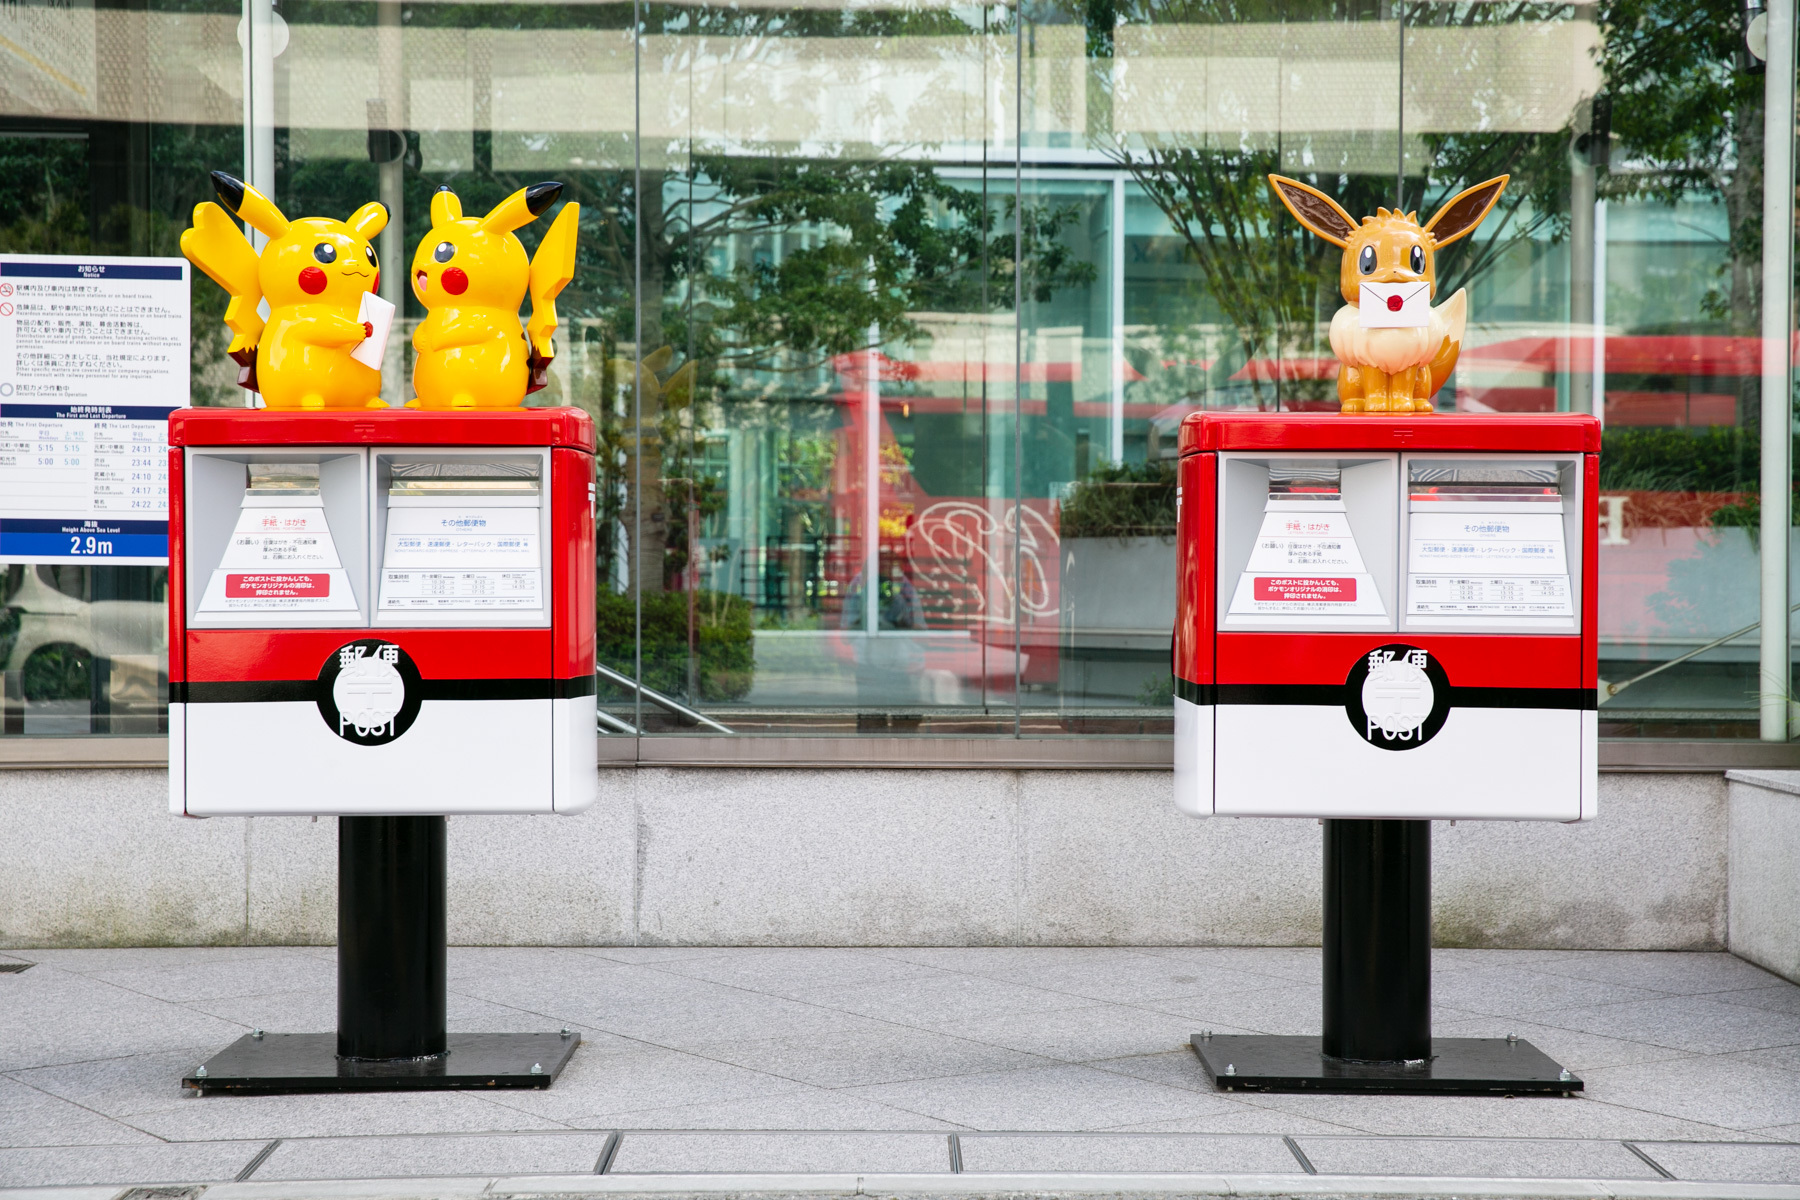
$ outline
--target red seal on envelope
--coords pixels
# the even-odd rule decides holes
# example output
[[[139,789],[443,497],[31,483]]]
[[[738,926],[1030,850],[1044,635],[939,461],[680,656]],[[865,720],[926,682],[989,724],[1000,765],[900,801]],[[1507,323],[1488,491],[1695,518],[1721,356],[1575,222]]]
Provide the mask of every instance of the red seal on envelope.
[[[1360,325],[1365,328],[1424,328],[1430,324],[1431,284],[1423,280],[1406,283],[1377,283],[1365,282],[1360,285],[1359,304]]]

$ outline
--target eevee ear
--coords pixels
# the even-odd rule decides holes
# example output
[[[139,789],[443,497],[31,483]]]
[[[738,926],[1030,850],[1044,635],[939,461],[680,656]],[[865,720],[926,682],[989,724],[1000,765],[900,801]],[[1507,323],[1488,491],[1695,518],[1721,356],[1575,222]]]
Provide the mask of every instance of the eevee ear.
[[[1331,244],[1343,248],[1356,228],[1356,223],[1340,205],[1320,191],[1296,180],[1272,174],[1268,178],[1271,186],[1284,205],[1301,224]]]
[[[446,185],[441,187],[432,197],[430,208],[431,224],[435,227],[461,219],[463,215],[459,197]]]
[[[385,228],[388,222],[388,213],[384,206],[377,202],[369,202],[358,209],[346,223],[362,238],[371,239]]]
[[[1502,175],[1465,190],[1443,205],[1424,227],[1424,231],[1432,235],[1434,246],[1441,247],[1462,238],[1474,230],[1488,214],[1497,202],[1510,179],[1510,175]]]
[[[482,228],[493,235],[509,233],[529,223],[551,206],[559,198],[564,186],[558,182],[544,182],[528,186],[513,194],[496,206],[481,222]]]
[[[274,204],[255,188],[223,171],[215,171],[210,174],[215,192],[222,206],[271,239],[279,237],[287,231],[290,222]]]

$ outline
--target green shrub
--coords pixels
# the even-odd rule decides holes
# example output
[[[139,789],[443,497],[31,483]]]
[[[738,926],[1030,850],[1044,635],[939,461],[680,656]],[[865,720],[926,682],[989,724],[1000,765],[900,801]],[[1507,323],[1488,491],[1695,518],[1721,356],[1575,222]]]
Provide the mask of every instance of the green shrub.
[[[754,683],[754,654],[750,604],[744,597],[704,590],[693,594],[697,697],[690,694],[688,654],[689,592],[647,593],[643,595],[642,683],[653,690],[693,701],[717,702],[743,699]],[[596,651],[599,662],[629,677],[636,673],[636,599],[631,595],[601,591],[597,601]]]
[[[1615,427],[1604,430],[1600,461],[1601,487],[1607,491],[1755,492],[1760,484],[1759,439],[1757,431],[1725,426],[1715,426],[1697,430],[1641,427]]]
[[[1077,483],[1061,506],[1060,536],[1064,538],[1171,536],[1176,532],[1176,463],[1168,460],[1135,464],[1104,464]]]

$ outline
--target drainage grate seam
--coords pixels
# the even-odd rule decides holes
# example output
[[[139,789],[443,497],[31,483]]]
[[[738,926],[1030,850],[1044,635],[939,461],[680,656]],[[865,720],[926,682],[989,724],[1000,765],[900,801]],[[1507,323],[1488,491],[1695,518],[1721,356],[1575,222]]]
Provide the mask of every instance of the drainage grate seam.
[[[953,1133],[948,1136],[949,1163],[951,1173],[959,1174],[963,1172],[963,1161],[959,1135]]]
[[[234,1178],[234,1182],[243,1182],[249,1180],[253,1175],[268,1159],[281,1143],[283,1139],[277,1138],[269,1142],[256,1153]]]
[[[1634,1143],[1630,1141],[1622,1141],[1622,1145],[1654,1170],[1664,1179],[1674,1180],[1678,1178]]]
[[[622,1138],[621,1132],[615,1130],[610,1133],[595,1164],[593,1173],[597,1175],[608,1175]]]
[[[35,964],[28,962],[7,962],[5,963],[0,963],[0,973],[21,973],[29,969]]]
[[[1283,1135],[1282,1140],[1304,1171],[1310,1175],[1317,1175],[1318,1172],[1307,1156],[1291,1136]]]

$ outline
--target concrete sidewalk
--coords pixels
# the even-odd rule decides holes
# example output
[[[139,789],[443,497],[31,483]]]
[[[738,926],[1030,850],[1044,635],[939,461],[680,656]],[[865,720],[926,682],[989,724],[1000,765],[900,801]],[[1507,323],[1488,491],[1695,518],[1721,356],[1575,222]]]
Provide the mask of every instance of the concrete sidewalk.
[[[549,1091],[195,1098],[177,1078],[254,1026],[280,1032],[327,1031],[335,1024],[334,951],[329,948],[7,951],[30,970],[0,976],[0,1188],[93,1185],[96,1200],[129,1185],[206,1185],[209,1200],[241,1197],[777,1192],[964,1195],[1022,1191],[1218,1194],[1800,1196],[1800,989],[1727,955],[1540,951],[1438,951],[1434,984],[1436,1034],[1525,1037],[1581,1075],[1588,1091],[1568,1099],[1224,1095],[1214,1092],[1185,1041],[1193,1031],[1315,1033],[1320,1022],[1317,949],[451,949],[450,1017],[453,1030],[580,1030],[585,1043]]]

